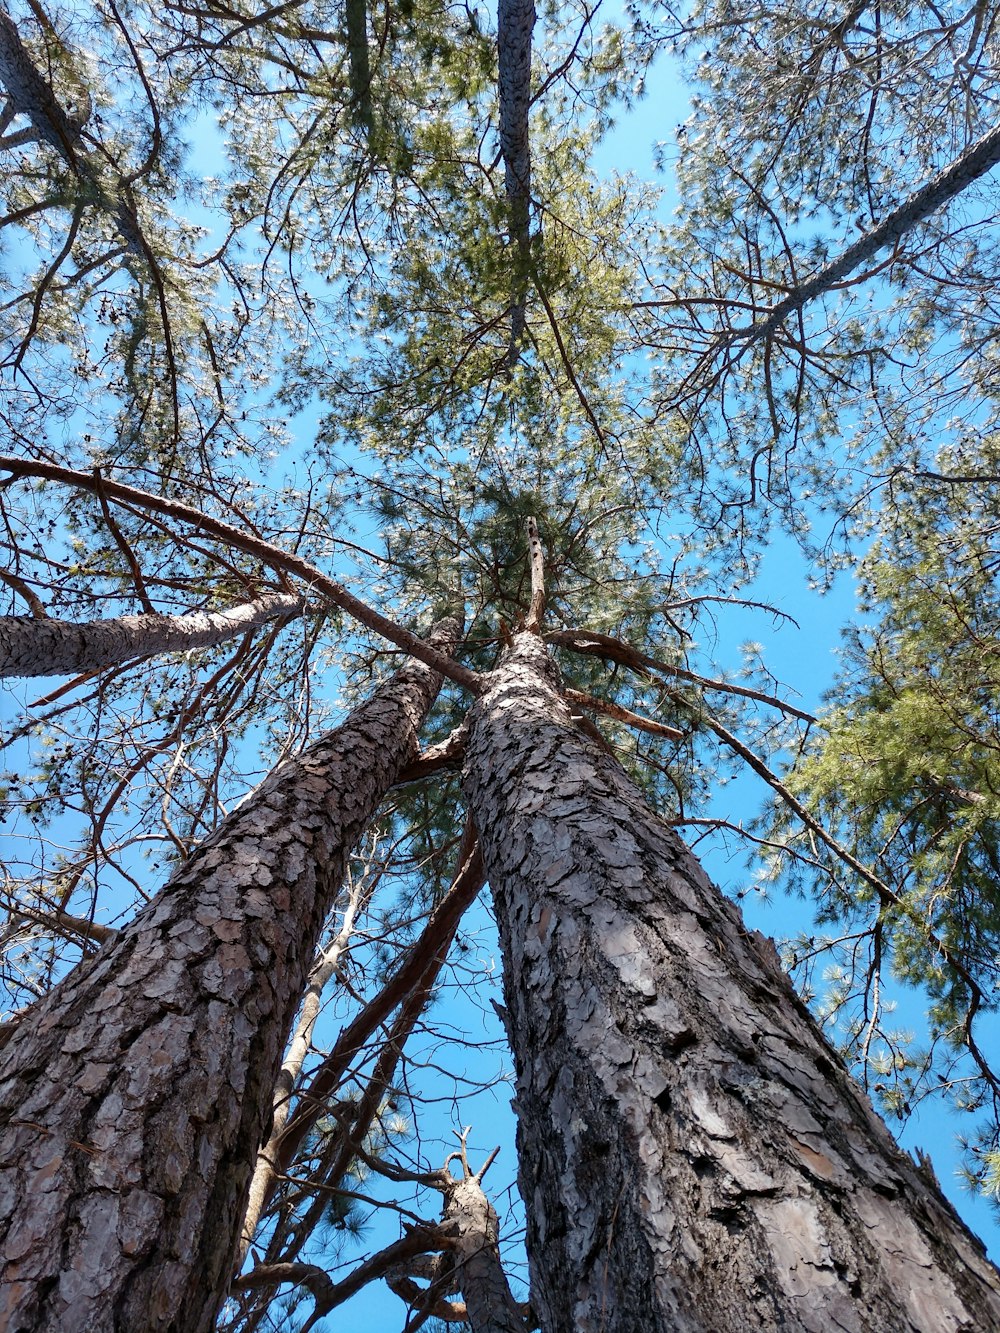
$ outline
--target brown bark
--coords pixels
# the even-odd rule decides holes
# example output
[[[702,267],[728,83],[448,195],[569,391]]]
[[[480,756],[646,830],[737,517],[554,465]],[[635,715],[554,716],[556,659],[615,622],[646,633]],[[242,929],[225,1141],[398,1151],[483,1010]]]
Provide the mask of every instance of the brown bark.
[[[510,1033],[516,1058],[521,1189],[527,1209],[533,1304],[545,1333],[695,1333],[767,1329],[892,1333],[1000,1329],[999,1277],[946,1201],[897,1147],[789,984],[770,942],[744,928],[740,914],[708,881],[692,854],[650,810],[619,764],[575,729],[541,640],[523,633],[473,709],[467,753],[467,795],[480,835],[501,931]]]
[[[254,1156],[266,1132],[282,1053],[327,911],[341,882],[347,856],[398,772],[417,753],[417,730],[441,682],[437,673],[413,662],[296,760],[284,763],[177,872],[163,891],[93,959],[80,966],[25,1018],[5,1050],[0,1094],[0,1326],[10,1333],[42,1329],[94,1333],[199,1333],[212,1327],[228,1280]],[[434,637],[439,651],[451,649],[458,632],[454,623]]]
[[[420,1315],[461,1323],[473,1333],[527,1333],[529,1311],[514,1300],[502,1265],[499,1247],[499,1218],[482,1187],[482,1179],[500,1150],[494,1149],[478,1172],[472,1172],[466,1152],[467,1127],[460,1135],[461,1151],[450,1154],[441,1170],[421,1177],[400,1171],[398,1179],[411,1179],[441,1191],[444,1196],[443,1216],[438,1228],[440,1252],[432,1257],[424,1254],[402,1265],[387,1278],[388,1285]],[[449,1167],[455,1158],[461,1161],[462,1178],[456,1181]],[[461,1293],[462,1301],[444,1299],[452,1293]],[[422,1288],[413,1278],[427,1278],[429,1285]]]
[[[526,1319],[510,1291],[499,1254],[499,1220],[481,1185],[479,1176],[469,1176],[444,1187],[445,1204],[439,1229],[441,1252],[433,1257],[425,1255],[413,1260],[387,1275],[388,1286],[419,1314],[462,1325],[472,1333],[526,1333]],[[445,1299],[449,1293],[461,1293],[462,1301]],[[428,1285],[422,1288],[414,1278],[427,1279]]]
[[[452,1240],[454,1248],[451,1252],[456,1266],[456,1283],[464,1298],[466,1319],[471,1333],[524,1333],[525,1322],[510,1290],[501,1262],[499,1247],[499,1218],[481,1186],[482,1172],[474,1174],[466,1171],[463,1180],[454,1182],[447,1192],[441,1228]]]
[[[185,615],[140,615],[77,623],[46,617],[0,617],[0,677],[34,677],[98,671],[133,658],[214,646],[249,631],[282,615],[291,616],[303,610],[303,599],[289,594],[270,594],[255,601],[219,611],[190,613]]]

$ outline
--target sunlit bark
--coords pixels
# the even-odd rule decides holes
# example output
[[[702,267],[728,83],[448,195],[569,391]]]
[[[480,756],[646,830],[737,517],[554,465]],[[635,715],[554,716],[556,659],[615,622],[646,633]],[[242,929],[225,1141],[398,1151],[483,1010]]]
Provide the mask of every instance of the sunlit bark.
[[[533,1304],[547,1333],[781,1329],[923,1333],[1000,1327],[998,1275],[947,1203],[895,1144],[786,980],[771,942],[745,929],[738,911],[710,884],[689,850],[657,819],[612,755],[596,747],[575,728],[541,640],[523,633],[473,710],[467,753],[467,794],[480,834],[502,936],[509,1029],[516,1057],[521,1191],[527,1209]]]
[[[341,726],[277,769],[182,866],[161,893],[93,959],[77,968],[24,1019],[6,1049],[0,1092],[0,1323],[4,1328],[195,1333],[212,1327],[228,1281],[250,1174],[271,1114],[274,1083],[324,919],[341,884],[348,855],[401,767],[417,754],[417,730],[440,685],[440,676],[415,662],[387,682]],[[459,632],[454,622],[433,637],[439,650],[450,651]]]
[[[221,611],[198,611],[181,616],[161,615],[125,616],[76,624],[51,617],[0,617],[0,677],[34,677],[98,671],[132,658],[210,647],[238,636],[282,615],[291,616],[302,610],[303,600],[290,594],[274,594]]]

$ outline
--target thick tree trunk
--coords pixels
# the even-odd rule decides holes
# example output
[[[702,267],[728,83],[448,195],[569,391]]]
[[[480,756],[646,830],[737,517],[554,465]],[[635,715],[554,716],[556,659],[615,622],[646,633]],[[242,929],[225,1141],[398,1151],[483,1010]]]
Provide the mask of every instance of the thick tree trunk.
[[[417,732],[441,679],[423,664],[410,664],[296,761],[283,764],[178,871],[164,890],[101,952],[66,979],[27,1017],[5,1050],[0,1090],[0,1325],[8,1333],[33,1330],[199,1333],[212,1327],[228,1281],[253,1162],[270,1118],[275,1079],[326,912],[341,881],[347,856],[401,767],[417,754]],[[450,651],[458,630],[453,623],[435,646]]]
[[[467,793],[481,839],[502,936],[509,1027],[516,1057],[521,1187],[527,1210],[533,1303],[546,1333],[726,1333],[754,1329],[919,1333],[1000,1330],[999,1277],[947,1203],[899,1150],[793,991],[768,940],[745,929],[738,911],[710,884],[691,853],[651,811],[619,765],[575,729],[541,641],[523,633],[473,710],[467,756]]]
[[[218,612],[194,612],[180,616],[162,615],[126,616],[78,624],[53,618],[0,617],[0,677],[34,677],[96,671],[136,657],[208,647],[232,639],[282,615],[294,615],[302,610],[303,599],[288,594],[274,594]]]

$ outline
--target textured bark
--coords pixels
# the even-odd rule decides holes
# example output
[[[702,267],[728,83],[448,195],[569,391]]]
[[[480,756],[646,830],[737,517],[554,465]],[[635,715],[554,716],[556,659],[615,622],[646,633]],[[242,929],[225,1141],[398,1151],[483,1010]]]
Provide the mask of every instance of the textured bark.
[[[898,1148],[793,991],[768,940],[745,929],[739,913],[708,881],[691,853],[650,810],[617,762],[574,729],[541,641],[523,633],[472,711],[466,782],[501,927],[509,1027],[516,1058],[521,1188],[527,1210],[533,1305],[546,1333],[726,1333],[754,1329],[919,1333],[1000,1330],[999,1277],[945,1200]]]
[[[722,336],[725,342],[741,342],[749,344],[770,336],[793,314],[818,297],[832,290],[858,268],[891,246],[897,245],[912,229],[954,198],[970,185],[990,172],[1000,163],[1000,126],[972,144],[956,159],[929,179],[901,204],[887,214],[881,221],[812,276],[793,288],[766,316],[746,327],[732,329]]]
[[[177,872],[163,891],[92,960],[78,968],[27,1016],[5,1050],[0,1095],[0,1324],[9,1333],[33,1330],[199,1333],[212,1327],[228,1279],[255,1153],[267,1130],[280,1059],[327,911],[342,880],[346,858],[401,766],[417,753],[417,731],[441,679],[423,664],[410,664],[297,760],[284,763]],[[455,625],[435,642],[442,651],[453,646]]]
[[[302,610],[303,600],[292,595],[275,594],[219,612],[195,612],[181,616],[161,615],[126,616],[83,623],[72,623],[53,618],[0,617],[0,677],[33,677],[97,671],[132,658],[207,647],[224,642],[282,615],[294,615]]]
[[[530,209],[531,169],[529,125],[532,34],[536,16],[533,0],[498,0],[498,91],[500,144],[505,173],[505,189],[510,216],[511,240],[516,248],[515,273],[512,294],[510,351],[507,364],[513,365],[524,333],[528,275],[530,268]]]
[[[465,1314],[470,1333],[524,1333],[525,1323],[509,1289],[499,1254],[499,1223],[497,1214],[482,1188],[479,1175],[470,1175],[461,1181],[456,1181],[447,1194],[441,1228],[452,1240],[454,1248],[449,1253],[456,1265],[456,1281],[465,1303]]]
[[[440,1190],[444,1196],[443,1218],[437,1228],[439,1239],[435,1256],[423,1255],[401,1265],[386,1278],[389,1286],[423,1317],[436,1317],[450,1323],[461,1323],[473,1333],[525,1333],[528,1310],[513,1299],[500,1258],[498,1216],[482,1188],[481,1180],[497,1154],[495,1149],[478,1173],[471,1172],[466,1153],[467,1128],[461,1135],[461,1151],[450,1155],[441,1170],[423,1178],[421,1183]],[[452,1176],[448,1164],[460,1157],[463,1174],[459,1181]],[[461,1293],[462,1301],[446,1300],[451,1293]],[[421,1287],[414,1279],[419,1277],[428,1280],[429,1286]]]

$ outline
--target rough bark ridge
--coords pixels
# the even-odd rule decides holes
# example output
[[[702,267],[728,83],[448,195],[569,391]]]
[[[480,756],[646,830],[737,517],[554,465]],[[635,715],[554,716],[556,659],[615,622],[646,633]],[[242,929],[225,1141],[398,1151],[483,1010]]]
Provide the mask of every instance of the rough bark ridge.
[[[738,911],[710,884],[691,853],[649,809],[618,763],[575,730],[541,641],[523,633],[472,711],[466,781],[471,813],[478,827],[502,936],[510,1032],[516,1057],[521,1189],[527,1208],[533,1303],[546,1333],[727,1333],[755,1329],[916,1333],[1000,1330],[1000,1282],[977,1242],[894,1142],[787,982],[770,941],[745,930]]]
[[[135,657],[214,646],[251,630],[282,614],[293,615],[303,609],[303,600],[290,594],[271,594],[256,601],[215,612],[194,612],[180,616],[162,615],[126,616],[77,624],[53,618],[0,617],[0,677],[31,677],[97,671]]]
[[[195,1333],[212,1328],[232,1263],[251,1168],[270,1116],[274,1083],[326,911],[341,881],[347,856],[401,766],[417,754],[417,731],[440,683],[440,676],[414,662],[385,684],[339,728],[278,769],[179,870],[162,892],[91,961],[77,969],[27,1017],[5,1051],[0,1100],[0,1326],[10,1333],[49,1329],[85,1333]],[[435,644],[447,652],[458,635],[454,624]]]

